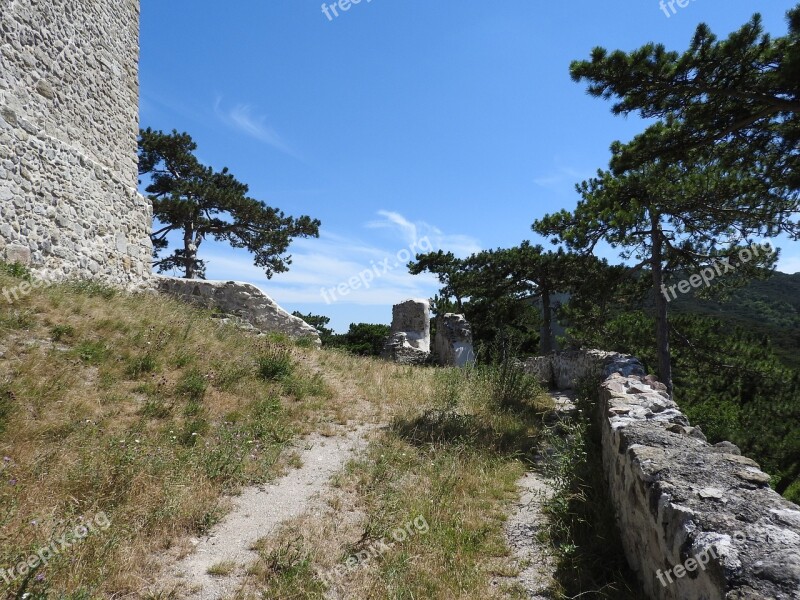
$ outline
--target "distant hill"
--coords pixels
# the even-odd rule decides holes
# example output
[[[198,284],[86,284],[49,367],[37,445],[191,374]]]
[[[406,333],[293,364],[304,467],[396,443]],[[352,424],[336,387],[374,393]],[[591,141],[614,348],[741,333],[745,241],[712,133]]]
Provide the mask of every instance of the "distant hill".
[[[693,313],[717,318],[734,326],[741,327],[758,336],[769,336],[775,351],[788,366],[800,370],[800,273],[789,275],[781,273],[776,273],[767,280],[754,280],[743,288],[733,291],[725,301],[703,300],[692,294],[681,296],[670,304],[670,308],[677,313]]]

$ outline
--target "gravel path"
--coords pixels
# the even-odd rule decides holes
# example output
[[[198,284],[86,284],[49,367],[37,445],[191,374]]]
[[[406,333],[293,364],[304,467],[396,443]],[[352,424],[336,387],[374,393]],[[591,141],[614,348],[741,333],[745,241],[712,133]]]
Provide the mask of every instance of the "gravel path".
[[[556,568],[551,549],[546,544],[539,541],[540,534],[546,525],[545,504],[552,496],[554,490],[540,468],[536,467],[524,474],[517,483],[521,496],[514,506],[515,510],[506,523],[506,536],[515,558],[521,569],[519,575],[513,580],[523,587],[530,600],[550,600],[553,596],[548,592],[552,586]],[[570,417],[576,411],[572,395],[554,391],[551,395],[556,405],[556,420]]]
[[[515,504],[515,510],[506,523],[506,535],[515,557],[522,569],[516,579],[523,587],[531,600],[549,600],[552,596],[548,594],[555,570],[555,564],[546,545],[538,541],[538,535],[545,525],[544,504],[553,492],[546,479],[536,471],[529,471],[517,482],[521,492],[520,500]]]
[[[257,554],[250,549],[254,543],[275,531],[280,524],[309,510],[317,501],[321,501],[320,495],[331,477],[356,453],[366,447],[366,437],[371,426],[362,426],[339,437],[325,437],[315,434],[299,442],[298,449],[302,467],[266,486],[248,488],[234,500],[234,507],[224,520],[213,528],[209,536],[197,541],[194,552],[176,564],[172,570],[172,582],[183,584],[188,593],[183,597],[194,600],[221,600],[234,594],[241,585],[247,566],[256,560]],[[227,576],[210,576],[207,571],[213,566],[229,560],[237,567]]]

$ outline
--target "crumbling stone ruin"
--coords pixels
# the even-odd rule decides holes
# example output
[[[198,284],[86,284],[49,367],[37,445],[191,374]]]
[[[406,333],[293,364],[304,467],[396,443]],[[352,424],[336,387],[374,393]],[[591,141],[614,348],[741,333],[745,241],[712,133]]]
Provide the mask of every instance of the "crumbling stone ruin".
[[[180,279],[156,276],[155,281],[160,291],[188,302],[208,308],[216,308],[247,323],[259,332],[280,332],[295,338],[311,338],[317,346],[321,345],[318,331],[301,319],[288,313],[256,287],[247,283]]]
[[[415,300],[411,299],[394,306],[390,338],[386,342],[382,355],[385,358],[401,364],[418,365],[427,363],[430,357],[431,344],[430,335],[430,308],[428,300]]]
[[[93,2],[17,0],[3,3],[0,31],[0,260],[25,264],[38,276],[54,281],[70,277],[101,279],[123,285],[140,282],[150,273],[152,248],[150,239],[152,207],[137,191],[139,0],[106,0]]]
[[[436,333],[434,343],[434,352],[438,364],[445,366],[465,367],[474,364],[475,360],[471,328],[464,315],[449,313],[437,316],[436,325]]]

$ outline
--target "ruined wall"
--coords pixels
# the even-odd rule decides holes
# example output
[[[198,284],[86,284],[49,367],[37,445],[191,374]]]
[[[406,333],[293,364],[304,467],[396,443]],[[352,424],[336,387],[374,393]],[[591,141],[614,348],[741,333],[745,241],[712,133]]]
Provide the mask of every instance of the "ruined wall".
[[[139,0],[0,0],[0,260],[28,263],[39,276],[55,280],[71,277],[92,277],[123,284],[139,281],[150,273],[151,247],[150,243],[151,205],[136,192],[137,178]]]
[[[446,313],[437,317],[436,324],[436,333],[434,341],[434,354],[439,365],[445,366],[468,367],[475,363],[476,358],[473,346],[471,327],[463,314]]]
[[[596,411],[601,433],[604,470],[628,562],[636,572],[649,598],[660,600],[796,600],[800,598],[800,509],[769,488],[769,476],[761,471],[756,462],[740,455],[738,448],[727,441],[711,446],[698,428],[692,426],[656,379],[646,375],[640,363],[632,357],[588,350],[544,357],[530,363],[530,372],[558,371],[562,383],[596,373],[600,386],[600,401]]]
[[[430,328],[430,306],[428,300],[420,299],[411,299],[393,306],[393,317],[391,329],[391,335],[387,340],[381,355],[384,358],[400,364],[419,365],[427,363],[430,358],[431,343]]]
[[[237,317],[250,324],[253,328],[262,333],[282,333],[294,338],[311,338],[317,347],[322,344],[317,330],[303,320],[288,313],[263,292],[251,284],[229,281],[225,282],[221,281],[191,280],[159,276],[154,276],[152,281],[159,291],[187,302],[208,308],[214,308]]]

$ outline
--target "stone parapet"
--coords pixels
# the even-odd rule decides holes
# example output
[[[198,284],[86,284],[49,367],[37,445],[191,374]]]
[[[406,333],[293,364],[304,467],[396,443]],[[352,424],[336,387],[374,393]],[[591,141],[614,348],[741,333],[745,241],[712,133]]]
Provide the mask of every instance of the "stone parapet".
[[[638,576],[648,597],[657,600],[800,600],[800,508],[769,489],[769,478],[752,459],[742,456],[737,447],[727,441],[712,446],[670,398],[664,385],[645,373],[642,366],[634,357],[595,351],[577,351],[530,361],[529,372],[549,374],[563,388],[573,388],[578,378],[596,375],[600,385],[597,412],[601,435],[604,472],[628,562]]]

